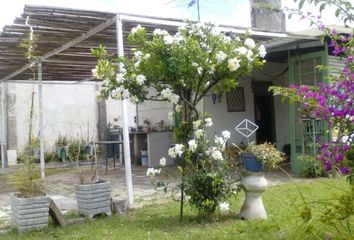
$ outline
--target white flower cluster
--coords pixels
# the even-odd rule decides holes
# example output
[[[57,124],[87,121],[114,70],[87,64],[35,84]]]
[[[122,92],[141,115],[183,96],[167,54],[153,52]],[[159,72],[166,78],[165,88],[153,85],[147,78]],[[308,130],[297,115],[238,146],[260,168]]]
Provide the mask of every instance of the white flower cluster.
[[[125,79],[124,75],[126,74],[121,73],[117,73],[116,76],[116,82],[119,84],[121,84],[125,82]]]
[[[202,121],[201,120],[197,120],[193,122],[193,127],[195,130],[199,130],[197,129],[202,130],[200,129],[199,129],[201,126]],[[206,127],[211,127],[213,124],[212,119],[209,117],[204,119],[204,123]]]
[[[219,208],[221,212],[228,212],[229,210],[230,204],[227,202],[223,202],[219,204]]]
[[[247,48],[251,49],[255,48],[256,45],[253,39],[249,38],[247,38],[244,43]]]
[[[236,58],[232,58],[228,60],[228,67],[230,71],[236,71],[240,66],[240,60],[235,57]]]
[[[161,169],[148,168],[146,174],[148,176],[154,177],[156,174],[160,174],[161,173]]]
[[[219,51],[216,55],[217,64],[218,63],[220,63],[226,59],[227,55],[227,53],[226,55],[223,51]]]
[[[134,53],[133,53],[135,58],[139,61],[144,60],[146,60],[150,58],[151,54],[147,53],[148,54],[144,54],[140,51],[134,51]]]
[[[153,31],[153,35],[157,35],[164,36],[170,35],[169,34],[166,30],[156,29]]]
[[[260,47],[258,49],[260,57],[264,58],[266,54],[266,50],[264,45],[260,45]]]
[[[204,122],[205,120],[205,126],[207,127],[211,127],[213,124],[212,120],[209,116],[209,118],[205,118]]]
[[[193,122],[193,127],[195,130],[199,129],[199,128],[201,124],[201,120],[197,120]]]
[[[137,25],[137,26],[131,29],[131,33],[134,34],[140,30],[144,29],[144,28],[140,26],[142,25]]]
[[[190,25],[183,27],[181,27],[178,29],[183,31],[186,30],[189,35],[194,35],[198,36],[202,38],[205,38],[206,35],[205,34],[206,31],[210,31],[211,34],[215,36],[220,34],[220,31],[216,24],[206,24],[202,22],[200,22],[194,25]]]
[[[117,87],[116,89],[112,90],[111,95],[112,98],[117,100],[126,99],[130,97],[130,92],[126,89],[122,87]]]
[[[140,74],[136,76],[136,80],[137,84],[141,86],[142,85],[145,83],[146,79],[146,77],[144,75]]]
[[[181,157],[183,153],[183,148],[184,148],[183,144],[175,144],[174,147],[169,148],[168,153],[168,155],[172,158],[176,158],[177,156]]]
[[[225,130],[223,131],[222,132],[222,137],[215,136],[214,138],[214,142],[217,147],[222,151],[226,150],[225,149],[226,143],[228,139],[229,139],[231,134],[230,133],[229,131]]]
[[[197,129],[194,133],[195,138],[197,139],[201,139],[204,135],[204,130],[200,129]]]
[[[224,160],[222,154],[220,150],[215,147],[212,147],[211,151],[210,149],[211,157],[215,160],[220,161]]]
[[[100,79],[100,76],[99,76],[97,71],[98,67],[97,65],[95,68],[91,70],[92,72],[92,76],[96,79]]]
[[[167,35],[163,37],[164,43],[167,45],[171,45],[174,41],[173,37],[169,35]]]
[[[188,142],[189,148],[191,151],[191,152],[195,152],[197,148],[198,147],[195,139],[191,140]]]
[[[173,93],[171,89],[167,88],[161,91],[161,97],[168,100],[169,101],[174,104],[177,104],[179,100],[179,96]]]
[[[227,140],[228,139],[230,139],[231,135],[231,133],[229,131],[225,130],[223,131],[222,132],[222,137]]]
[[[180,113],[182,109],[182,105],[181,104],[177,104],[176,106],[175,104],[175,112]]]
[[[171,121],[173,121],[175,116],[175,113],[173,111],[169,111],[168,114],[168,119]]]
[[[180,157],[184,154],[184,151],[190,151],[191,153],[195,153],[200,145],[207,144],[207,148],[205,152],[205,155],[216,161],[220,161],[224,160],[222,152],[225,151],[225,148],[227,141],[230,137],[230,132],[226,130],[222,132],[221,137],[215,136],[214,141],[210,141],[204,138],[205,136],[205,127],[212,127],[213,123],[211,118],[206,118],[203,120],[197,120],[193,122],[194,134],[194,139],[189,140],[187,147],[182,144],[177,144],[173,147],[171,147],[168,151],[169,156],[173,158]]]
[[[159,162],[160,166],[164,167],[165,165],[166,167],[166,158],[164,157],[162,157]]]
[[[156,29],[153,31],[153,35],[156,36],[161,36],[164,43],[164,44],[169,45],[173,44],[177,44],[184,40],[184,37],[179,34],[181,33],[178,32],[173,36],[170,35],[166,30]]]
[[[214,138],[214,142],[216,146],[217,146],[222,150],[226,149],[225,148],[226,142],[224,139],[224,138],[216,136]]]

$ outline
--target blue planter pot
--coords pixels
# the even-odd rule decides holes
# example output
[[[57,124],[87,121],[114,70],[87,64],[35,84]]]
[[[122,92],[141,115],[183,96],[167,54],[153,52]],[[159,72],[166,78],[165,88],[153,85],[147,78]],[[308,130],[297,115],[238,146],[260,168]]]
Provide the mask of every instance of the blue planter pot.
[[[257,160],[255,156],[253,154],[247,153],[243,153],[241,156],[243,165],[245,169],[245,170],[253,172],[259,172],[263,171],[263,164]]]
[[[59,159],[60,159],[64,162],[66,159],[68,155],[68,146],[57,146],[56,148],[56,152]]]

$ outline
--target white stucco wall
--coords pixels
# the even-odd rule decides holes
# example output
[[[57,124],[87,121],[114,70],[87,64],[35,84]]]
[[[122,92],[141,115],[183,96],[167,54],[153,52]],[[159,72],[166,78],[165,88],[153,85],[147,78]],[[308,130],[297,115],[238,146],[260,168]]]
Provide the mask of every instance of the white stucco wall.
[[[246,143],[247,139],[234,130],[236,125],[246,118],[253,122],[255,121],[254,104],[254,96],[251,87],[251,78],[245,78],[240,80],[239,87],[244,87],[246,112],[227,112],[226,94],[223,94],[220,104],[217,100],[215,104],[213,104],[211,94],[204,99],[204,105],[205,111],[209,113],[213,119],[214,125],[209,129],[209,134],[216,134],[220,135],[222,130],[229,130],[231,133],[231,137],[230,142],[238,144],[242,141]],[[289,113],[289,106],[288,102],[282,102],[280,97],[274,97],[275,120],[276,136],[276,145],[278,149],[282,150],[284,144],[288,144],[290,140]],[[288,81],[287,78],[287,63],[266,63],[262,70],[255,71],[252,76],[252,79],[258,81],[269,81],[278,86],[287,86]],[[250,142],[255,140],[255,134],[254,136],[249,138]]]
[[[173,107],[171,103],[167,102],[146,101],[145,102],[138,105],[138,113],[139,125],[143,126],[145,124],[143,123],[145,119],[149,119],[152,125],[154,125],[162,120],[168,125],[172,125],[173,123],[168,117],[168,112],[172,111]]]
[[[43,123],[44,127],[43,131],[45,142],[45,147],[46,151],[52,151],[59,134],[71,137],[81,138],[89,141],[97,138],[97,129],[98,113],[96,98],[96,88],[94,84],[53,84],[43,83]],[[17,150],[21,151],[28,140],[31,99],[32,91],[34,92],[33,113],[33,127],[32,134],[39,137],[38,116],[38,88],[37,84],[27,83],[9,83],[16,95],[15,113],[16,117],[17,135]]]
[[[253,122],[254,122],[254,106],[253,95],[251,89],[251,79],[242,79],[238,87],[244,87],[245,103],[245,112],[227,112],[226,94],[223,94],[219,104],[218,99],[214,105],[213,103],[211,95],[206,96],[204,100],[204,108],[207,113],[209,113],[213,120],[213,126],[209,129],[208,134],[212,136],[212,135],[216,134],[220,136],[223,130],[227,130],[231,132],[230,142],[240,144],[240,140],[247,144],[247,138],[243,137],[234,129],[242,120],[246,118]],[[255,140],[254,136],[250,137],[250,142]]]
[[[109,123],[109,122],[114,125],[118,125],[119,127],[123,127],[122,109],[122,105],[120,100],[107,99],[106,103],[107,115],[107,123]],[[130,101],[127,101],[128,122],[128,127],[136,127],[135,119],[136,113],[136,105],[131,103]]]
[[[173,111],[173,106],[172,104],[168,102],[152,101],[146,101],[138,105],[138,117],[139,125],[144,127],[144,123],[143,123],[145,119],[149,119],[153,125],[158,123],[162,120],[164,121],[166,125],[174,126],[174,121],[168,118],[168,113],[172,111]],[[201,100],[197,106],[197,110],[202,113],[203,112],[203,100]]]

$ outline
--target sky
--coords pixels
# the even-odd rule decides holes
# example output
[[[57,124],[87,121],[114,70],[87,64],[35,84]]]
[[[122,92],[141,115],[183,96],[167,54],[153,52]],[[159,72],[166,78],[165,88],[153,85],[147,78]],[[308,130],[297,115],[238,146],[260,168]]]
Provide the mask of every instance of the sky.
[[[197,20],[197,10],[195,7],[187,8],[187,5],[190,0],[11,0],[2,5],[0,9],[0,32],[4,25],[12,23],[15,17],[20,16],[23,10],[25,4],[63,7],[92,10],[126,13],[133,13],[151,16],[172,17],[184,19],[190,19]],[[201,21],[211,21],[220,24],[225,24],[239,26],[250,27],[250,11],[249,0],[200,0]],[[304,21],[299,21],[299,17],[294,17],[287,21],[287,31],[293,32],[309,28],[308,22]],[[334,16],[335,9],[327,9],[321,14],[325,24],[341,24]],[[293,0],[282,0],[282,7],[297,8]],[[308,6],[303,9],[316,13],[316,8]],[[354,0],[348,0],[353,2],[354,5]]]

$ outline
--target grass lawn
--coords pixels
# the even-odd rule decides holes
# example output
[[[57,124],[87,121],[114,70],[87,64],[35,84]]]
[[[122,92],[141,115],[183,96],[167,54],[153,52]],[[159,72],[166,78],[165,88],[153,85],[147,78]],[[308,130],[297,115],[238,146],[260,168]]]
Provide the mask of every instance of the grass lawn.
[[[245,196],[241,193],[238,198],[231,200],[231,212],[227,215],[218,214],[217,220],[211,223],[198,219],[195,212],[187,206],[186,208],[184,221],[180,224],[179,219],[179,206],[177,202],[173,202],[166,204],[157,204],[134,210],[129,211],[127,215],[123,216],[116,216],[93,220],[83,224],[72,225],[65,228],[53,227],[40,231],[18,235],[14,231],[4,235],[0,235],[0,239],[24,239],[125,239],[196,239],[200,240],[205,239],[245,239],[249,240],[262,239],[268,240],[277,239],[324,239],[323,235],[319,234],[320,238],[316,238],[313,236],[304,234],[304,225],[299,215],[299,207],[303,205],[301,198],[294,184],[289,183],[271,187],[264,194],[263,200],[270,219],[263,221],[244,221],[237,218],[237,214],[241,206]],[[346,189],[349,186],[344,179],[317,179],[310,182],[298,184],[303,194],[307,200],[312,201],[320,199],[329,199],[343,191],[335,187]],[[326,225],[318,229],[328,229]],[[353,221],[351,224],[353,229]],[[337,187],[328,186],[332,185]]]

